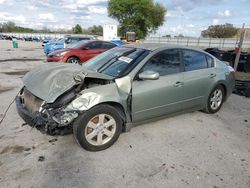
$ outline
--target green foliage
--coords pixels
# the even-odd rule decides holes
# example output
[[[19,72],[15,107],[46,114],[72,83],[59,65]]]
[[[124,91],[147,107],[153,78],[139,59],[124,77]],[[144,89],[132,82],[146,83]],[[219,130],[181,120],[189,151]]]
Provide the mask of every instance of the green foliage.
[[[15,25],[15,23],[11,22],[6,22],[8,23],[4,23],[0,24],[0,32],[23,32],[34,33],[35,31],[35,30],[28,28],[20,27]]]
[[[92,35],[97,35],[102,36],[103,34],[103,27],[100,25],[96,26],[98,25],[94,25],[94,26],[88,28],[83,31],[84,33]]]
[[[202,31],[201,33],[202,37],[220,38],[229,38],[233,37],[237,34],[238,30],[239,29],[235,28],[232,24],[225,23],[227,24],[221,25],[212,25],[208,27],[208,29]]]
[[[153,32],[157,30],[159,26],[163,25],[165,17],[166,12],[166,8],[162,5],[158,3],[154,3],[154,1],[152,0],[109,0],[108,5],[108,12],[109,16],[115,19],[117,19],[120,24],[119,28],[119,32],[120,34],[121,32],[124,37],[126,31],[134,31],[139,38],[144,38],[148,35],[146,34]]]
[[[72,28],[73,33],[76,34],[81,34],[82,32],[82,27],[78,24],[76,24],[76,26]]]

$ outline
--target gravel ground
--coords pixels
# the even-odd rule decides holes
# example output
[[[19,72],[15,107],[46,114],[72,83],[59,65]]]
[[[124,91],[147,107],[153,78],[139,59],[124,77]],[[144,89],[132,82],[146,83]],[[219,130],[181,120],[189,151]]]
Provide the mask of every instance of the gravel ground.
[[[23,120],[18,116],[14,104],[10,109],[1,126],[0,137],[0,187],[35,187],[92,187],[140,187],[145,188],[164,187],[199,187],[220,188],[224,187],[241,188],[250,188],[250,99],[240,96],[232,95],[217,114],[211,115],[200,112],[189,113],[138,126],[127,133],[123,133],[115,144],[107,150],[99,152],[89,152],[82,149],[76,144],[72,135],[53,137],[42,134],[38,131],[24,124]],[[20,48],[12,49],[10,41],[0,41],[0,117],[3,117],[4,111],[14,98],[18,91],[22,86],[21,77],[32,68],[44,62],[45,58],[40,43],[24,42],[19,42]]]

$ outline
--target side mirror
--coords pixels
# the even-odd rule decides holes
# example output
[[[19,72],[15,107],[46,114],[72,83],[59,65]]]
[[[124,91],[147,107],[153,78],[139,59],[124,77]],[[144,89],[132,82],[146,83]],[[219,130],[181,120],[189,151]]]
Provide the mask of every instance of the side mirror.
[[[159,79],[160,76],[158,72],[152,71],[145,71],[139,74],[139,79],[146,80],[155,80]]]

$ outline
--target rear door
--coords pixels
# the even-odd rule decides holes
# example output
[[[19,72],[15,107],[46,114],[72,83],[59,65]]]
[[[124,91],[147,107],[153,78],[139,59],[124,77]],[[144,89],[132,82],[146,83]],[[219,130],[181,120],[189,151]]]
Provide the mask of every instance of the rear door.
[[[160,76],[158,80],[140,80],[136,77],[133,82],[132,89],[132,116],[133,122],[136,122],[155,117],[160,116],[182,110],[183,90],[182,84],[183,82],[183,74],[182,74],[180,54],[178,49],[168,49],[158,53],[151,58],[145,65],[139,73],[149,70],[153,71],[158,72]]]
[[[183,107],[184,109],[191,108],[199,107],[204,105],[207,99],[207,96],[212,88],[214,83],[216,79],[215,69],[214,66],[213,58],[202,52],[193,50],[186,49],[182,49],[182,55],[183,63],[185,68],[185,72],[183,73],[184,81],[184,102]]]

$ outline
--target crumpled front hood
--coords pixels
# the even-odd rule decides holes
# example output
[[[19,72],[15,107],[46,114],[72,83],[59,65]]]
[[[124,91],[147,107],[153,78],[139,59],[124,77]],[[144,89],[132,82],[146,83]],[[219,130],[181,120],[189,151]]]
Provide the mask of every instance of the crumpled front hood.
[[[99,73],[87,70],[82,67],[78,65],[69,64],[51,63],[47,63],[36,68],[26,74],[23,79],[24,86],[33,94],[48,103],[52,103],[61,95],[67,91],[75,85],[79,84],[86,77],[103,79],[107,80],[111,80],[113,77]]]

